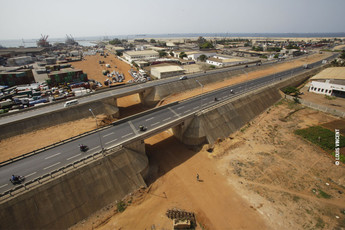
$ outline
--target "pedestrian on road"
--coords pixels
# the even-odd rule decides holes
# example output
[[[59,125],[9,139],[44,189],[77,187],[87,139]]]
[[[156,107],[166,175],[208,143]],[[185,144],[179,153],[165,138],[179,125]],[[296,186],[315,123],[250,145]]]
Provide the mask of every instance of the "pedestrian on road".
[[[196,175],[197,181],[199,181],[199,174]]]

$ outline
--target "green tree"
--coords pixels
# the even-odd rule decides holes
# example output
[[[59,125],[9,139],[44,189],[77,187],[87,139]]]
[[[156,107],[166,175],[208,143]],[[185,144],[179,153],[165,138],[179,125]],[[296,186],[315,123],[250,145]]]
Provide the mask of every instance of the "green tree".
[[[201,49],[207,49],[214,48],[213,44],[211,42],[207,41],[202,44],[200,46]]]
[[[167,56],[168,53],[164,51],[159,51],[159,57],[163,57]]]
[[[156,43],[156,40],[155,39],[151,39],[150,42],[151,43]]]
[[[179,55],[179,58],[182,59],[185,57],[187,57],[187,53],[186,55],[185,52],[181,52]]]
[[[123,54],[124,53],[120,51],[116,51],[116,55],[118,56],[122,56]]]
[[[109,44],[113,45],[117,45],[122,44],[122,41],[117,38],[114,39],[110,41],[109,40]]]
[[[203,62],[205,62],[207,58],[207,56],[203,54],[199,56],[199,60]]]
[[[274,57],[274,58],[278,58],[279,56],[279,54],[275,54]]]

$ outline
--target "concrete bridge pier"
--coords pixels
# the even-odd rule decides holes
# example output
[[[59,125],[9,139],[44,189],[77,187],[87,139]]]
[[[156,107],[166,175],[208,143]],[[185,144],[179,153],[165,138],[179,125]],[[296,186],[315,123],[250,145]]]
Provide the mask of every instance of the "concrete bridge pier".
[[[147,178],[149,171],[149,164],[145,148],[145,144],[144,140],[138,140],[140,141],[133,142],[128,144],[122,147],[127,151],[127,152],[132,153],[127,155],[129,162],[136,166],[137,172],[144,178],[142,179],[147,179]]]
[[[207,143],[206,134],[204,129],[202,125],[201,126],[201,121],[196,115],[195,117],[187,119],[182,123],[172,128],[173,133],[175,137],[179,139],[180,141],[186,145],[191,146],[198,146]]]
[[[117,103],[117,98],[110,98],[106,100],[104,100],[99,104],[103,104],[103,108],[99,111],[94,110],[92,111],[96,114],[102,114],[110,115],[114,118],[119,118],[120,115],[119,110]]]
[[[160,100],[161,99],[156,97],[156,92],[155,87],[151,87],[151,88],[143,90],[142,92],[139,92],[139,97],[142,105],[149,106],[149,107],[154,106],[160,101]]]

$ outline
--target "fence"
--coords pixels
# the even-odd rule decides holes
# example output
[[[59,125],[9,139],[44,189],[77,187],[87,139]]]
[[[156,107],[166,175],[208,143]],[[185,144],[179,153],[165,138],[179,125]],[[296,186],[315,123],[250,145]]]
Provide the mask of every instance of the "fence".
[[[323,112],[329,113],[336,116],[344,118],[345,116],[345,112],[336,109],[330,108],[326,106],[317,104],[312,102],[307,101],[303,99],[298,98],[299,102],[303,105],[316,110]],[[294,97],[292,96],[286,95],[285,97],[290,100],[294,100]]]

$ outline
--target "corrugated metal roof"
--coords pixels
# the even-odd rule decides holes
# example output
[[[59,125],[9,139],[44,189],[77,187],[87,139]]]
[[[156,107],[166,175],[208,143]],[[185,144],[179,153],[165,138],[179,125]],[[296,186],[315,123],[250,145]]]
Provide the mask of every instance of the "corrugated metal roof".
[[[322,71],[316,75],[311,78],[312,80],[321,79],[336,79],[345,80],[345,67],[331,67]]]

